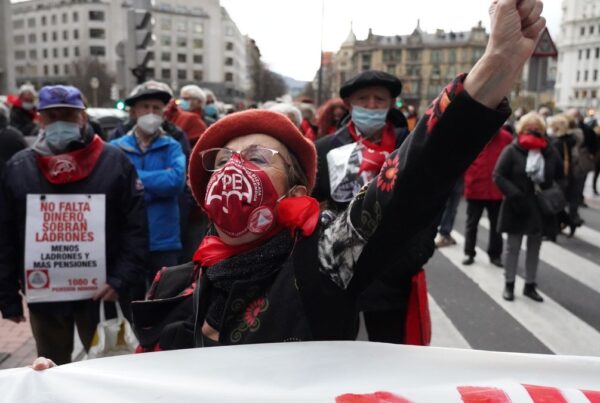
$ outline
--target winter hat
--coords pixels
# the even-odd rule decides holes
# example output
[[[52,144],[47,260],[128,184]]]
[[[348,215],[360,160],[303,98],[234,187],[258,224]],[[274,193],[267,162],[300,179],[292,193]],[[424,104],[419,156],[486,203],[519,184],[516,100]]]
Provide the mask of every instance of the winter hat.
[[[363,88],[377,85],[385,87],[390,91],[392,98],[396,98],[402,92],[402,82],[395,76],[385,72],[377,70],[368,70],[362,72],[343,83],[340,89],[340,98],[347,98],[356,91]]]
[[[135,105],[136,102],[147,99],[157,99],[161,101],[166,105],[172,99],[172,91],[167,84],[151,80],[150,80],[134,88],[129,97],[125,99],[125,104],[130,107]]]
[[[189,182],[194,197],[199,204],[203,203],[206,188],[212,173],[205,170],[202,164],[201,151],[213,148],[225,146],[231,139],[251,134],[263,134],[273,137],[285,145],[290,152],[296,157],[308,180],[308,191],[311,192],[315,184],[316,176],[317,155],[314,144],[303,135],[285,115],[276,112],[265,110],[249,110],[235,113],[226,116],[212,125],[201,135],[192,152],[189,164]]]

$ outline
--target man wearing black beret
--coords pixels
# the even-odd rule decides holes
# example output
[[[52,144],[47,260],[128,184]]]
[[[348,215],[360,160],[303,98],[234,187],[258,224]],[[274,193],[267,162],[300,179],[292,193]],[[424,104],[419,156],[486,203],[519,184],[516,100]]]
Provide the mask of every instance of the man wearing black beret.
[[[334,213],[343,211],[364,185],[378,174],[388,154],[400,146],[409,133],[405,116],[393,106],[402,89],[402,82],[396,77],[383,71],[367,70],[346,81],[341,87],[340,94],[350,111],[347,120],[335,134],[323,138],[316,142],[318,154],[318,170],[317,183],[313,196]],[[415,340],[406,330],[421,327],[419,323],[407,323],[409,299],[414,277],[434,252],[435,224],[415,236],[398,264],[401,268],[387,271],[362,294],[359,300],[359,308],[363,313],[370,341],[394,343],[404,343]]]

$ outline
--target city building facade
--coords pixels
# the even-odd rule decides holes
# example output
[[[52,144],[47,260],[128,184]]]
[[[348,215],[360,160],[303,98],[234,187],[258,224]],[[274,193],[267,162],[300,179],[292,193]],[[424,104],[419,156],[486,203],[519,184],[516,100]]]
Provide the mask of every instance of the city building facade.
[[[555,94],[558,107],[562,109],[573,107],[581,109],[592,109],[597,110],[599,106],[598,97],[600,90],[600,3],[596,0],[564,0],[562,4],[562,16],[560,32],[556,42],[559,50],[557,79]]]
[[[14,61],[12,47],[12,41],[5,40],[0,42],[0,94],[7,94],[15,89],[14,72]],[[0,1],[0,35],[4,38],[12,38],[11,8],[9,2],[5,1]]]
[[[131,6],[129,1],[91,0],[30,0],[12,4],[12,20],[15,73],[17,85],[28,81],[37,85],[72,82],[75,64],[91,59],[95,60],[117,79],[117,73],[130,74],[124,69],[123,54],[123,44],[127,39],[127,11]],[[147,68],[147,78],[166,82],[176,90],[186,84],[194,83],[212,89],[218,98],[226,102],[231,102],[244,97],[248,86],[246,67],[246,43],[244,37],[218,0],[204,0],[192,2],[185,0],[154,1],[152,10],[154,42],[149,48],[151,58]],[[121,96],[125,96],[131,89],[132,84],[120,86]]]
[[[402,99],[404,104],[414,106],[422,113],[448,82],[461,72],[468,72],[477,60],[482,56],[488,41],[488,35],[481,23],[466,32],[446,32],[438,29],[435,33],[425,33],[417,22],[417,26],[410,35],[383,36],[374,34],[370,29],[366,40],[358,40],[352,31],[335,56],[333,63],[333,93],[337,93],[341,84],[348,78],[362,71],[370,69],[382,70],[399,77],[403,83]]]

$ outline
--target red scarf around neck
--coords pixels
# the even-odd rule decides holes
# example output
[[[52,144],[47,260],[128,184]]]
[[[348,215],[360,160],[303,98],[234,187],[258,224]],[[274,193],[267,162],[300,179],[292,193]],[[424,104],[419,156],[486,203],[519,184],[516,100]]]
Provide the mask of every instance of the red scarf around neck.
[[[305,237],[312,235],[316,228],[318,223],[320,214],[319,205],[316,199],[306,196],[289,197],[282,200],[276,208],[277,224],[263,236],[255,241],[240,245],[232,245],[226,244],[219,236],[205,236],[194,255],[193,260],[202,266],[209,267],[233,256],[249,251],[262,245],[278,233],[284,228],[289,229],[294,236],[298,230]]]
[[[394,126],[388,122],[384,128],[381,140],[379,144],[374,143],[358,135],[354,123],[351,121],[348,125],[349,132],[355,142],[364,144],[364,148],[362,151],[362,161],[358,173],[373,171],[378,172],[383,165],[387,157],[396,147],[396,136],[394,132]]]
[[[96,164],[104,148],[105,142],[96,134],[92,141],[88,145],[81,149],[67,153],[49,156],[36,155],[37,164],[44,176],[50,183],[60,185],[79,181],[84,179],[90,175]]]
[[[532,134],[526,133],[521,133],[518,137],[518,144],[527,150],[536,150],[545,149],[547,146],[547,140],[544,138],[536,136]]]

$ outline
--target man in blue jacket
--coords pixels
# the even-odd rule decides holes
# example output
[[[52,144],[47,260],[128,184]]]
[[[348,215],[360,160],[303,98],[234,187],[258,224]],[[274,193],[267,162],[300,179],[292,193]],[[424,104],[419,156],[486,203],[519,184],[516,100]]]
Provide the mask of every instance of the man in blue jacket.
[[[147,278],[149,283],[160,268],[176,265],[178,256],[182,247],[180,236],[180,215],[178,198],[183,190],[185,181],[185,156],[179,143],[161,129],[164,109],[172,95],[165,89],[165,84],[149,81],[139,87],[125,102],[131,109],[132,114],[137,123],[128,134],[111,142],[125,152],[134,165],[143,184],[149,226],[150,252],[147,267]]]
[[[69,363],[71,358],[75,325],[86,351],[90,347],[98,321],[99,301],[119,301],[127,316],[132,291],[144,284],[144,261],[147,251],[147,232],[143,199],[143,187],[132,164],[121,151],[103,142],[87,123],[84,104],[80,91],[73,86],[44,86],[39,93],[39,107],[42,131],[34,145],[15,154],[6,164],[0,183],[0,309],[3,318],[18,323],[25,320],[20,291],[26,297],[32,330],[38,354],[51,358],[55,363]]]

